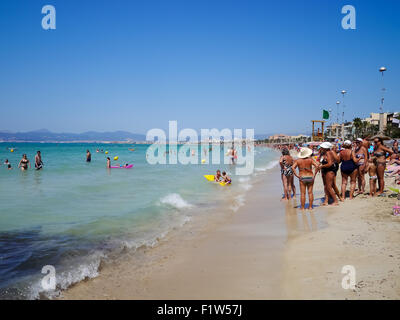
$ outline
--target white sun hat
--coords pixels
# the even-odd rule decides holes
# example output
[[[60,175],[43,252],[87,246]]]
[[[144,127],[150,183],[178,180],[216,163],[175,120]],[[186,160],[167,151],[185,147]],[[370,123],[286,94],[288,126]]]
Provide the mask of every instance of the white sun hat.
[[[314,152],[310,149],[305,147],[301,147],[303,148],[300,148],[300,151],[298,155],[298,158],[302,158],[302,159],[310,157],[313,153]]]
[[[326,149],[331,149],[333,145],[329,142],[323,142],[320,146],[321,148]]]
[[[363,142],[363,139],[359,138],[357,138],[356,141]]]
[[[353,143],[349,140],[345,140],[343,144],[346,145],[350,145]]]

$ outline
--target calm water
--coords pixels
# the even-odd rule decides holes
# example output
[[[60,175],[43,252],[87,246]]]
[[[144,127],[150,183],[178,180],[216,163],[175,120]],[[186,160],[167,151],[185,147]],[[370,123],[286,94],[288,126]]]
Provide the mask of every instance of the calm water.
[[[11,298],[38,298],[41,291],[42,267],[46,265],[55,266],[57,274],[57,289],[62,289],[87,277],[96,277],[101,261],[127,248],[133,250],[143,245],[152,246],[173,228],[179,227],[192,218],[220,205],[226,200],[230,200],[232,211],[237,210],[251,186],[251,176],[234,176],[234,167],[226,165],[151,165],[147,163],[145,154],[148,146],[136,144],[135,151],[128,151],[133,146],[112,144],[19,144],[0,143],[0,261],[0,299]],[[255,148],[255,175],[276,165],[277,154],[269,149]],[[213,174],[218,167],[232,175],[234,183],[231,187],[224,187],[208,182],[203,178],[203,174]],[[120,158],[112,164],[134,163],[133,169],[106,169],[106,156]],[[32,163],[32,169],[22,173],[16,166],[24,152]],[[34,156],[37,150],[41,150],[45,169],[34,171]],[[85,163],[85,149],[91,149],[92,163]],[[3,163],[6,158],[11,162],[14,170],[7,170]],[[96,149],[102,149],[110,154],[96,153]],[[14,152],[9,152],[11,147],[17,148]]]

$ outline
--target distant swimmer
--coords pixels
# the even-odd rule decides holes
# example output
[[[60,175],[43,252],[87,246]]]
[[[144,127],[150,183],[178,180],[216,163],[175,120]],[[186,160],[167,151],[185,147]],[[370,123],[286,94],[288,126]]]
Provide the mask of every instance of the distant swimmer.
[[[35,156],[35,169],[37,170],[41,170],[43,168],[43,164],[41,156],[41,152],[39,151],[37,151],[37,154]]]
[[[18,168],[21,168],[22,171],[24,171],[28,169],[28,164],[30,169],[31,167],[30,161],[27,159],[27,155],[25,154],[23,154],[23,156],[20,162],[19,163]]]
[[[6,159],[4,163],[4,165],[6,165],[8,169],[9,170],[13,169],[12,168],[10,163],[8,159]]]
[[[221,177],[222,179],[221,172],[222,171],[218,170],[216,172],[216,176],[215,174],[214,179],[216,182],[220,182]]]
[[[227,184],[231,184],[232,182],[231,178],[227,175],[225,171],[223,172],[222,173],[222,178],[223,182],[225,182]]]
[[[107,157],[107,168],[111,168],[111,161],[109,157]]]
[[[237,159],[237,153],[234,147],[234,145],[232,145],[232,149],[229,150],[229,154],[231,159],[231,164],[234,165],[235,163],[235,159]]]
[[[89,150],[87,150],[86,153],[86,162],[91,162],[91,154]]]

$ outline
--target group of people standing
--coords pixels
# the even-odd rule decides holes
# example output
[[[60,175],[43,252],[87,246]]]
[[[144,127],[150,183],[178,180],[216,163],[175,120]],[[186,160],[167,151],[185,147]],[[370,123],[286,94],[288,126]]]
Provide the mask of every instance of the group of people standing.
[[[287,148],[281,148],[282,155],[280,159],[281,175],[284,193],[282,200],[288,200],[291,198],[295,198],[296,192],[294,181],[294,176],[299,179],[301,199],[300,209],[305,210],[305,205],[306,193],[308,193],[309,201],[309,209],[313,209],[313,187],[316,175],[321,172],[325,196],[323,205],[337,205],[346,198],[347,185],[350,179],[349,199],[354,199],[357,182],[358,184],[358,194],[364,194],[366,185],[365,174],[368,173],[369,177],[370,196],[378,196],[382,194],[384,190],[384,177],[387,154],[391,157],[394,153],[394,149],[399,147],[389,148],[385,146],[381,137],[377,136],[372,139],[374,145],[371,150],[369,140],[358,138],[355,141],[345,140],[339,151],[338,146],[328,142],[324,142],[320,144],[318,150],[313,150],[307,147],[301,147],[295,161]],[[341,176],[341,189],[339,189],[336,183],[336,178],[340,168]]]
[[[28,159],[26,154],[23,154],[21,159],[18,165],[18,169],[19,168],[23,171],[29,170],[28,169],[28,167],[31,168],[31,164],[29,159]],[[35,156],[35,168],[36,170],[40,170],[42,169],[44,164],[43,163],[41,155],[41,151],[37,151],[36,155]],[[12,166],[8,159],[5,159],[4,165],[6,166],[8,170],[12,170]]]

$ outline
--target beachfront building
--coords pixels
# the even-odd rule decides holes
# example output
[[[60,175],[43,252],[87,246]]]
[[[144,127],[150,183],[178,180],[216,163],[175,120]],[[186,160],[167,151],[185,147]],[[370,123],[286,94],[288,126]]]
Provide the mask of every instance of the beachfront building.
[[[302,134],[293,136],[282,134],[276,134],[271,136],[267,139],[264,141],[268,141],[268,143],[290,144],[295,143],[300,143],[307,142],[311,140],[311,137],[307,135]]]
[[[285,142],[289,142],[290,138],[290,136],[289,135],[281,134],[276,134],[274,135],[269,137],[268,140],[271,142],[281,142],[279,143]]]
[[[383,113],[383,130],[386,130],[388,126],[392,124],[392,121],[396,113],[392,112],[385,112],[387,113]],[[379,127],[379,123],[380,115],[379,113],[370,113],[370,116],[362,120],[366,122],[369,124],[374,125]]]
[[[330,124],[332,125],[327,126],[325,136],[325,138],[329,140],[333,140],[337,138],[340,138],[341,136],[342,127],[341,124],[335,123]]]
[[[327,127],[325,135],[325,139],[330,140],[328,141],[333,141],[337,139],[341,140],[342,136],[342,130],[344,130],[344,139],[353,139],[355,135],[355,130],[353,122],[345,122],[344,125],[336,123],[333,123]]]

